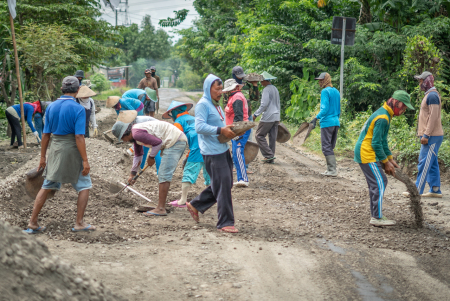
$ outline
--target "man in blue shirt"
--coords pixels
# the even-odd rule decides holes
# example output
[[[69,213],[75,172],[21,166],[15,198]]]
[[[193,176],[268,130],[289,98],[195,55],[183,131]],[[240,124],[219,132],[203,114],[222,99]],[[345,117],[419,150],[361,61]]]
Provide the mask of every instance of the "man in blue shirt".
[[[45,228],[38,225],[38,216],[51,190],[59,190],[62,183],[71,183],[78,193],[77,214],[75,226],[72,230],[73,232],[86,231],[92,231],[96,228],[88,224],[83,221],[84,212],[87,205],[89,194],[89,190],[92,186],[91,180],[89,175],[90,167],[87,156],[84,136],[85,132],[85,124],[86,120],[84,107],[77,103],[75,99],[79,89],[79,82],[77,77],[69,76],[63,79],[61,91],[65,94],[48,106],[45,116],[45,124],[42,138],[41,149],[41,157],[38,169],[45,169],[44,175],[45,179],[41,189],[36,197],[32,213],[26,233],[33,234],[44,232]],[[49,151],[48,161],[46,164],[46,155],[51,135],[52,135],[52,142]]]
[[[334,150],[336,144],[338,132],[340,126],[340,122],[339,120],[341,111],[340,102],[340,94],[338,90],[332,86],[331,77],[327,72],[322,72],[316,80],[319,80],[319,85],[322,89],[321,93],[320,110],[319,114],[311,121],[313,128],[315,128],[317,120],[320,120],[321,135],[322,151],[325,156],[327,164],[327,171],[321,175],[336,177],[337,176],[336,161]]]
[[[203,88],[204,92],[203,96],[196,106],[195,111],[195,129],[198,135],[198,140],[200,149],[207,171],[211,179],[211,184],[190,202],[186,203],[188,210],[196,222],[200,222],[198,212],[203,213],[216,203],[218,207],[218,217],[217,228],[221,231],[232,233],[237,233],[238,231],[234,226],[234,215],[233,211],[231,190],[233,185],[233,161],[230,153],[228,144],[219,142],[218,137],[221,134],[228,138],[232,139],[236,136],[229,126],[225,126],[224,118],[225,114],[219,104],[220,99],[222,95],[223,83],[216,75],[209,74],[204,83]]]

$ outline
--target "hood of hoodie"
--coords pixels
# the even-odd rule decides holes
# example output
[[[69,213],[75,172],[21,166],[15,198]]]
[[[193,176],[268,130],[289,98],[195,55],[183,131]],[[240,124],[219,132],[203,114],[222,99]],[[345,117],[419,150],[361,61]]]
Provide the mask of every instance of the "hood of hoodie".
[[[212,100],[210,90],[213,82],[218,79],[220,80],[220,78],[212,74],[209,74],[205,80],[203,85],[203,89],[204,93],[202,98],[204,98],[211,102],[212,104]]]

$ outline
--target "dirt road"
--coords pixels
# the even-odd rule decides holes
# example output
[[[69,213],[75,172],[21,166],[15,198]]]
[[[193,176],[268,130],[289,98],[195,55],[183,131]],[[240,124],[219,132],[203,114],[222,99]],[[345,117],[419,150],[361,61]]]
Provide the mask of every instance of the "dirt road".
[[[277,145],[277,159],[274,165],[262,164],[259,158],[249,166],[255,173],[249,176],[250,184],[249,188],[233,188],[233,201],[237,227],[241,232],[236,235],[218,233],[214,226],[218,218],[214,207],[201,217],[201,222],[196,225],[186,210],[171,208],[169,216],[149,218],[135,211],[136,207],[146,202],[126,192],[117,200],[110,188],[118,181],[125,182],[132,158],[125,156],[125,146],[112,144],[100,139],[87,139],[88,154],[92,167],[91,174],[94,186],[91,192],[85,220],[98,227],[98,232],[74,235],[70,231],[75,218],[76,204],[76,192],[67,185],[46,203],[39,222],[47,227],[47,232],[38,238],[48,245],[51,253],[60,257],[99,281],[116,294],[130,300],[185,300],[189,299],[222,300],[446,300],[450,292],[449,212],[449,197],[438,200],[424,200],[425,228],[416,229],[406,199],[401,196],[405,186],[390,177],[383,214],[397,221],[398,225],[390,228],[376,228],[368,225],[370,219],[367,186],[358,166],[349,159],[339,161],[340,176],[332,180],[319,175],[324,169],[323,159],[294,148],[289,144]],[[32,209],[32,202],[23,192],[24,172],[37,164],[39,156],[32,151],[24,162],[17,163],[12,174],[0,171],[0,218],[24,229]],[[149,170],[134,187],[152,200],[157,200],[157,182],[155,170]],[[168,201],[180,198],[182,169],[178,167],[172,183]],[[110,128],[115,118],[115,113],[102,109],[100,132]],[[182,93],[173,90],[160,89],[165,104]],[[204,187],[200,177],[189,196],[194,198]],[[443,187],[444,194],[450,190],[448,182]],[[7,158],[18,157],[5,152]]]

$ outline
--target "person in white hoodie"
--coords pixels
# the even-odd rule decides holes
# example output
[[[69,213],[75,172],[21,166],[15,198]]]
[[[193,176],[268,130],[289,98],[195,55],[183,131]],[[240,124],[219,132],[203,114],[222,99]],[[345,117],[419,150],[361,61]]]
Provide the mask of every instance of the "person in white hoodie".
[[[76,97],[76,102],[80,104],[85,108],[86,114],[86,121],[85,138],[89,138],[89,127],[90,123],[94,131],[93,136],[95,138],[98,134],[98,126],[96,122],[95,111],[95,105],[94,101],[91,97],[95,96],[97,94],[89,88],[91,85],[89,80],[87,80],[84,85],[81,86]]]

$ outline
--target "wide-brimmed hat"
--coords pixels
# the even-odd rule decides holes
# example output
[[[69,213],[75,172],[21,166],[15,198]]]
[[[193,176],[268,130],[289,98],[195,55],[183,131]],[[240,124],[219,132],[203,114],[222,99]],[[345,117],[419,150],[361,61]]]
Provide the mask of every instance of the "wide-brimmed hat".
[[[232,91],[236,89],[236,87],[241,86],[241,87],[244,85],[237,83],[235,79],[229,79],[225,81],[224,86],[223,92],[228,92]]]
[[[432,73],[428,71],[424,71],[422,74],[414,76],[414,78],[417,80],[421,80],[419,79],[425,80],[428,76],[432,75]]]
[[[125,123],[121,121],[116,121],[112,128],[112,134],[117,138],[119,142],[122,142],[122,137],[129,125],[129,123]]]
[[[264,80],[274,80],[278,78],[274,76],[265,71],[261,74],[263,76]]]
[[[118,116],[117,121],[120,121],[125,123],[129,123],[133,122],[136,118],[138,113],[137,112],[136,110],[125,110],[120,112]]]
[[[89,88],[91,88],[92,84],[90,80],[85,80],[81,83],[84,85],[88,87]]]
[[[147,88],[146,86],[145,91],[147,95],[152,101],[156,102],[158,101],[157,96],[156,90],[154,90],[148,87]]]
[[[77,70],[74,76],[75,77],[79,78],[78,77],[84,78],[84,71],[80,70]]]
[[[120,100],[121,97],[117,96],[109,96],[106,101],[106,106],[107,108],[111,108],[115,106]]]
[[[393,93],[392,98],[397,100],[405,104],[409,109],[414,110],[415,110],[411,103],[410,98],[410,96],[406,91],[402,90],[398,90]]]
[[[166,119],[170,119],[171,118],[169,115],[171,111],[175,109],[184,105],[188,106],[187,107],[186,111],[189,111],[193,106],[193,104],[191,103],[184,103],[176,101],[172,101],[172,102],[167,110],[162,116],[162,118]]]
[[[91,97],[96,95],[97,94],[93,91],[87,86],[81,86],[79,90],[77,96],[76,94],[76,98],[84,98]]]

